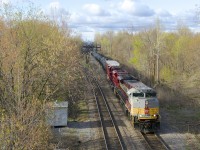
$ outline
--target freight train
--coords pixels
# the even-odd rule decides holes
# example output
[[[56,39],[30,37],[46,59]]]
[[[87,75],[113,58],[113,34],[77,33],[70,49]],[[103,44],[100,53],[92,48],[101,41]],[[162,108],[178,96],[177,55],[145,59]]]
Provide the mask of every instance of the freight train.
[[[120,63],[116,61],[102,55],[95,51],[91,53],[95,59],[99,61],[106,73],[108,81],[110,83],[114,93],[119,99],[126,114],[135,128],[139,128],[140,131],[145,133],[150,132],[154,132],[158,129],[160,128],[159,102],[156,95],[156,91],[143,83],[133,76],[120,66]]]

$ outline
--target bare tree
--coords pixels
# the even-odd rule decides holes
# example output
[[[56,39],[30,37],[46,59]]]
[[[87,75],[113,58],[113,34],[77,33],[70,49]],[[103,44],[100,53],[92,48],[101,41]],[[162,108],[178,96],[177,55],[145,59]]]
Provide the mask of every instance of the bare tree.
[[[45,103],[56,99],[65,100],[69,97],[69,93],[66,91],[74,91],[77,87],[70,87],[72,82],[75,86],[81,77],[80,62],[80,55],[79,48],[81,44],[81,39],[77,36],[72,36],[71,31],[67,26],[61,26],[50,20],[39,11],[33,7],[26,11],[22,10],[11,9],[6,7],[0,21],[0,101],[0,121],[1,119],[0,130],[1,135],[0,139],[3,143],[0,142],[1,149],[47,149],[50,136],[48,127],[46,124],[44,115],[45,107]],[[77,93],[73,95],[82,95]]]

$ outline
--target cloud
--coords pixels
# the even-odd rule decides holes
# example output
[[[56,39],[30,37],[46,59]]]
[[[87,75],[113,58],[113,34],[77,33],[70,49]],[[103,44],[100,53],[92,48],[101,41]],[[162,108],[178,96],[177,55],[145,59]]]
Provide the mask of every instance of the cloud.
[[[193,18],[195,13],[188,11],[181,12],[180,14],[174,14],[168,10],[162,9],[153,9],[147,5],[141,3],[141,0],[120,0],[120,2],[116,3],[113,1],[109,0],[109,4],[105,6],[107,7],[96,4],[86,4],[82,6],[82,10],[72,13],[69,26],[75,30],[83,33],[83,37],[88,37],[92,38],[95,32],[103,33],[107,31],[111,30],[115,32],[125,29],[130,29],[136,31],[141,31],[149,28],[150,27],[154,27],[157,17],[160,21],[161,25],[165,31],[172,31],[176,30],[177,26],[177,21],[181,19],[182,20],[187,23],[187,24],[191,29],[191,27],[195,29],[196,25]]]
[[[69,27],[73,28],[74,30],[79,31],[84,34],[99,32],[104,32],[109,30],[118,31],[125,29],[131,26],[134,26],[134,30],[141,30],[149,26],[154,20],[152,17],[155,12],[148,7],[148,6],[140,4],[140,2],[138,1],[124,0],[120,2],[122,3],[115,3],[110,1],[108,6],[106,6],[107,10],[105,10],[105,6],[103,9],[100,5],[92,3],[93,4],[86,4],[82,6],[82,10],[78,12],[72,12],[70,18]],[[61,5],[55,4],[56,8],[57,7]]]
[[[156,15],[162,17],[172,17],[172,14],[167,11],[168,10],[159,9],[157,10],[156,11]]]
[[[83,6],[83,10],[87,13],[91,15],[98,16],[103,16],[108,15],[110,14],[99,6],[100,5],[94,4],[86,4]]]
[[[71,17],[70,27],[74,29],[78,30],[85,34],[87,31],[88,33],[88,27],[87,29],[88,25],[92,30],[89,31],[94,33],[95,31],[102,32],[109,31],[107,30],[119,31],[127,28],[131,26],[129,25],[133,25],[135,30],[141,30],[148,26],[148,25],[153,22],[152,20],[154,19],[150,18],[147,18],[149,19],[143,18],[143,19],[138,17],[132,16],[126,16],[125,18],[123,14],[116,14],[104,17],[92,16],[88,16],[87,14],[79,13],[74,13],[76,14],[72,14]]]
[[[120,2],[119,7],[121,10],[127,13],[129,13],[136,16],[144,17],[153,16],[155,14],[154,10],[150,8],[146,5],[143,4],[138,1],[134,0],[136,1],[132,0],[123,0],[123,2]]]
[[[131,12],[134,6],[134,2],[130,0],[123,0],[125,1],[121,3],[121,9],[128,12]]]

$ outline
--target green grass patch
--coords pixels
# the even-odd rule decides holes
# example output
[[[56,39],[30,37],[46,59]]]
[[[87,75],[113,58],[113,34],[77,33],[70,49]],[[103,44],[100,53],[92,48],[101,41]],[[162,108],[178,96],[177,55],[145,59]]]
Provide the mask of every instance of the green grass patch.
[[[78,116],[77,121],[81,121],[79,122],[84,121],[88,119],[88,112],[89,112],[86,101],[84,100],[80,100],[78,104],[79,108],[80,115]]]

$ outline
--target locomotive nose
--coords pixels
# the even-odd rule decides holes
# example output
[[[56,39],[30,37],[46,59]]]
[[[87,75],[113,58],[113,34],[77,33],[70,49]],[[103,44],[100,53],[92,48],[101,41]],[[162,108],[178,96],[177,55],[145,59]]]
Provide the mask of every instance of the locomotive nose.
[[[149,114],[149,113],[148,100],[146,100],[145,103],[145,111],[144,109],[145,114]]]

